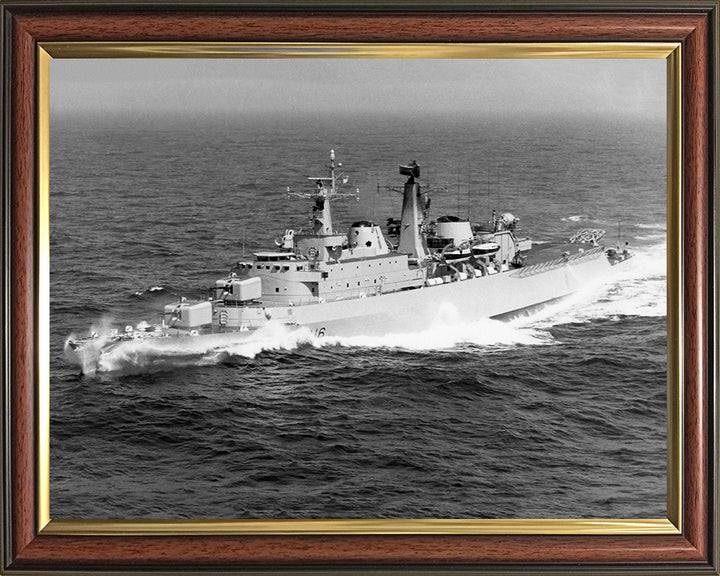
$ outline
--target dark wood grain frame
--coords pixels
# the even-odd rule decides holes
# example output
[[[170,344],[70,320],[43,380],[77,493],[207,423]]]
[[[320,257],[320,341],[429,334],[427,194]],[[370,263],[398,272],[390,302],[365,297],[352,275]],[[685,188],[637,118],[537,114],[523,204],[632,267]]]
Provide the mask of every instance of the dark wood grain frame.
[[[2,164],[2,343],[3,415],[2,438],[2,572],[10,574],[113,571],[179,573],[411,573],[718,574],[718,399],[717,376],[718,293],[717,286],[717,153],[718,1],[479,3],[357,3],[137,2],[34,1],[2,1]],[[679,42],[682,46],[682,163],[683,315],[683,477],[681,533],[653,535],[320,535],[263,535],[87,536],[47,534],[38,529],[37,459],[38,423],[37,403],[38,355],[37,57],[39,43],[76,41],[429,42]]]

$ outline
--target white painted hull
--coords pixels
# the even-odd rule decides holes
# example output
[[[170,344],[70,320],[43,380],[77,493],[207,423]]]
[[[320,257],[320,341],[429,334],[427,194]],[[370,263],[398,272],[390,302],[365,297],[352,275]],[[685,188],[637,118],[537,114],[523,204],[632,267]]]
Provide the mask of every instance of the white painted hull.
[[[482,319],[508,315],[568,296],[589,283],[607,276],[613,268],[601,252],[596,256],[574,261],[559,267],[527,276],[522,275],[522,269],[417,289],[364,298],[295,307],[292,314],[294,322],[322,335],[339,336],[369,335],[374,336],[418,331],[431,326],[450,310],[455,309],[463,320],[470,322]]]

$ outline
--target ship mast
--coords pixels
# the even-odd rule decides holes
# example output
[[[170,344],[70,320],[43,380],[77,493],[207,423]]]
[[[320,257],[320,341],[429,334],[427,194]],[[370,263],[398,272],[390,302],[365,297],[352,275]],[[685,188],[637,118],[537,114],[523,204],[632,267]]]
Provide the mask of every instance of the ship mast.
[[[428,252],[421,234],[421,227],[424,219],[423,214],[425,207],[420,205],[422,200],[419,180],[420,176],[420,166],[414,161],[407,165],[400,166],[399,170],[401,175],[407,175],[408,179],[404,186],[400,233],[397,252],[408,254],[412,257],[421,260],[427,258]]]
[[[335,153],[332,148],[330,152],[329,177],[308,177],[308,180],[315,182],[315,189],[311,192],[295,192],[288,187],[286,192],[290,195],[307,198],[312,198],[316,201],[312,210],[313,234],[318,235],[334,235],[331,207],[330,200],[339,197],[353,197],[359,200],[359,188],[353,193],[344,193],[339,191],[339,185],[347,183],[347,178],[342,173],[336,174]],[[337,168],[341,167],[342,163],[338,163]]]

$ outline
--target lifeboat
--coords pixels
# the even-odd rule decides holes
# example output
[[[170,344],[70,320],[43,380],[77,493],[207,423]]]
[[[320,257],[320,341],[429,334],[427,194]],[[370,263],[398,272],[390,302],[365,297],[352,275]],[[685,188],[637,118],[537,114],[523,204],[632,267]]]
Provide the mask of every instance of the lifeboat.
[[[500,247],[498,243],[492,242],[482,242],[484,243],[477,244],[472,247],[472,252],[473,256],[491,256],[495,254],[499,251]]]
[[[466,261],[470,259],[472,255],[472,251],[470,245],[464,242],[458,246],[451,244],[445,247],[442,252],[442,256],[446,262],[450,262],[454,263]]]

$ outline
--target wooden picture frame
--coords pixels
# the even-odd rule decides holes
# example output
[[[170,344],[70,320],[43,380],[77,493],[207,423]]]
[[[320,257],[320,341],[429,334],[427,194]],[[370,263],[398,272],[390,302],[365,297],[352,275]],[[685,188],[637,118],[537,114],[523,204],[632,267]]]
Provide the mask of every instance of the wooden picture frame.
[[[718,1],[668,1],[621,3],[454,3],[215,3],[8,1],[2,4],[3,210],[3,552],[2,569],[8,573],[130,571],[280,573],[371,573],[637,573],[718,574],[717,402],[717,252],[716,237]],[[678,347],[683,357],[674,370],[683,386],[675,409],[683,431],[669,451],[682,453],[680,474],[669,474],[678,487],[677,517],[670,510],[668,525],[609,529],[598,533],[566,520],[537,531],[503,520],[488,530],[468,530],[461,525],[423,530],[410,526],[387,530],[275,529],[267,524],[251,529],[217,523],[176,523],[172,529],[151,529],[139,522],[72,525],[48,523],[42,479],[47,470],[46,399],[42,387],[48,371],[43,353],[42,267],[43,203],[39,193],[48,143],[40,109],[47,97],[39,87],[47,85],[44,44],[58,43],[70,51],[83,42],[148,43],[209,42],[424,43],[551,43],[569,46],[577,42],[678,44],[668,70],[679,71],[677,101],[680,148],[667,154],[680,160],[676,171],[671,167],[667,179],[678,178],[680,206],[668,206],[668,217],[680,225],[679,277]]]

